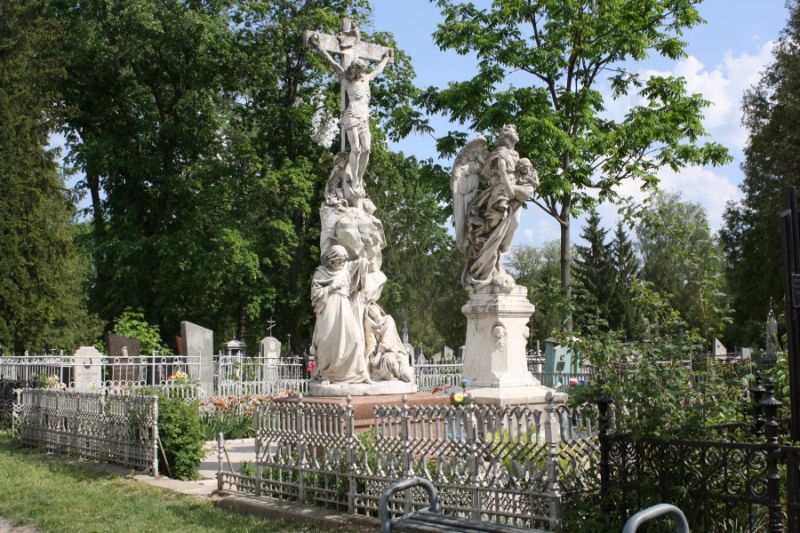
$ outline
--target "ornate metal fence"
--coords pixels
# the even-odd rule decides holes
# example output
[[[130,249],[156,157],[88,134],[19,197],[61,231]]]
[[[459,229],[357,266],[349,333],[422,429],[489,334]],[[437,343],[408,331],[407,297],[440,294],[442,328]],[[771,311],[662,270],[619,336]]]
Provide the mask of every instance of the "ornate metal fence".
[[[418,386],[418,390],[427,392],[447,386],[455,386],[460,385],[463,375],[463,363],[453,363],[451,364],[418,364],[414,366],[415,376],[415,380]]]
[[[90,390],[120,389],[172,385],[187,381],[190,376],[199,375],[200,357],[196,356],[154,355],[118,357],[103,356],[90,358],[67,355],[44,356],[0,357],[0,380],[18,381],[33,387],[43,388],[47,387],[56,388],[60,386],[64,388]]]
[[[157,449],[158,443],[158,400],[155,396],[109,395],[102,392],[94,393],[40,389],[23,389],[15,406],[19,439],[22,444],[42,448],[51,452],[99,461],[113,463],[140,470],[149,470],[154,476],[158,475]]]
[[[222,355],[217,358],[216,392],[217,396],[270,395],[284,391],[307,392],[307,382],[303,357],[277,358],[251,357],[237,355]]]
[[[250,477],[220,469],[219,489],[314,504],[366,516],[377,516],[378,500],[383,489],[395,480],[416,474],[432,481],[440,491],[440,500],[448,513],[474,519],[527,527],[559,528],[561,522],[561,498],[565,491],[579,491],[598,486],[599,476],[596,467],[599,452],[593,416],[549,403],[543,411],[517,407],[505,408],[471,405],[462,407],[410,406],[405,400],[402,405],[374,408],[375,424],[371,432],[355,435],[353,406],[348,402],[346,406],[304,403],[301,399],[298,403],[279,402],[261,406],[256,415],[255,475]],[[428,505],[425,494],[411,490],[392,502],[392,513],[402,513]]]

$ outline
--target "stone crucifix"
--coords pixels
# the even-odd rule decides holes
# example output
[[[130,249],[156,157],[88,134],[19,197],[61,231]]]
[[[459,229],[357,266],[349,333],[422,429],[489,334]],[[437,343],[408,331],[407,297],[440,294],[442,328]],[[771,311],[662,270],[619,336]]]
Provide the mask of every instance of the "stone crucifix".
[[[369,159],[371,144],[371,137],[369,126],[370,81],[378,76],[383,70],[387,63],[393,60],[393,48],[361,41],[359,21],[343,18],[341,22],[341,31],[334,35],[306,30],[303,34],[304,43],[317,50],[335,70],[341,82],[341,151],[345,152],[347,142],[351,146],[348,157],[353,186],[356,191],[363,191],[363,178]],[[369,72],[364,61],[377,62],[376,68]],[[331,54],[341,55],[340,62],[333,58]]]

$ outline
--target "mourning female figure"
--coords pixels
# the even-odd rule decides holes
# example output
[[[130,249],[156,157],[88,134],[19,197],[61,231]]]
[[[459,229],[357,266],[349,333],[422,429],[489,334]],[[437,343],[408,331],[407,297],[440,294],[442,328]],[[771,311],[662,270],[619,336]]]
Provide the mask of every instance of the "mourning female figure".
[[[365,348],[363,318],[364,312],[360,292],[367,269],[367,261],[363,259],[348,261],[348,253],[342,245],[333,245],[324,255],[324,264],[317,268],[312,281],[311,296],[316,316],[316,321],[312,343],[312,347],[317,363],[313,376],[317,381],[337,383],[370,383],[367,359],[365,355]]]

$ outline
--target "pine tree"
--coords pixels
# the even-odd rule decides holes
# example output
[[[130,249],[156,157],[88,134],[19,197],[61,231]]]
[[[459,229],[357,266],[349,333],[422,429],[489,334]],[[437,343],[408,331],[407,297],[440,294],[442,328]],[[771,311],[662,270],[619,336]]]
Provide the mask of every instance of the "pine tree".
[[[614,294],[615,276],[610,245],[606,243],[607,231],[600,226],[600,217],[596,210],[591,209],[581,236],[587,242],[587,246],[576,246],[576,255],[574,267],[575,278],[577,282],[576,300],[577,324],[585,324],[592,317],[608,322],[610,317],[610,308]]]
[[[611,253],[615,277],[615,283],[613,296],[610,305],[609,325],[613,329],[625,331],[627,338],[631,339],[635,337],[640,328],[640,324],[632,301],[631,288],[639,270],[639,262],[634,250],[634,246],[625,231],[622,221],[619,221],[616,227],[614,237],[611,246]]]
[[[71,223],[75,209],[58,169],[56,151],[48,148],[50,125],[49,108],[54,99],[50,91],[54,79],[60,75],[59,61],[49,54],[58,49],[60,30],[58,23],[47,15],[48,1],[0,2],[0,152],[0,299],[0,352],[41,352],[49,348],[74,349],[79,342],[92,342],[99,331],[86,312],[84,284],[89,264],[78,252],[75,242],[79,229]]]
[[[744,196],[741,204],[729,204],[725,214],[725,226],[721,232],[721,238],[727,258],[727,274],[733,297],[734,321],[729,342],[742,345],[763,343],[763,324],[768,312],[770,299],[783,301],[783,264],[778,214],[784,205],[784,191],[786,187],[800,188],[800,168],[797,164],[798,149],[800,142],[800,5],[793,1],[789,3],[790,16],[788,23],[774,49],[774,62],[764,73],[759,83],[745,94],[743,101],[744,123],[750,131],[749,141],[745,149],[744,179],[741,185]]]

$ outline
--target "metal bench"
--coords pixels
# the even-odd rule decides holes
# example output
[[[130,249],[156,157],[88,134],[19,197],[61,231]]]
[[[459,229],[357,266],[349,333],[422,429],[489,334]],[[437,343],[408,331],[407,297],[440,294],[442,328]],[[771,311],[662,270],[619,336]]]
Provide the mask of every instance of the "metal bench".
[[[544,530],[521,528],[492,523],[472,521],[443,514],[439,502],[436,488],[427,480],[417,477],[411,477],[392,484],[383,491],[379,501],[379,515],[383,533],[402,532],[456,532],[471,533],[476,532],[517,533],[521,532],[536,533],[548,533]],[[419,485],[428,493],[429,507],[390,520],[388,510],[389,500],[395,492],[408,489]]]
[[[411,477],[394,483],[387,487],[380,496],[379,505],[379,515],[383,533],[414,532],[453,532],[472,533],[483,532],[516,533],[522,532],[535,533],[548,533],[544,530],[521,528],[492,523],[472,521],[443,514],[438,499],[437,490],[430,481],[417,477]],[[676,524],[676,533],[689,533],[688,523],[683,512],[676,506],[662,503],[647,508],[633,515],[624,526],[623,533],[635,533],[642,524],[663,516],[671,516]],[[429,507],[392,519],[389,518],[388,508],[390,499],[395,492],[412,488],[420,485],[428,494]]]
[[[664,503],[654,505],[638,512],[629,519],[624,526],[623,533],[635,533],[641,525],[645,523],[666,515],[671,516],[675,523],[677,533],[689,533],[689,529],[687,520],[683,512],[677,507],[673,505]]]

